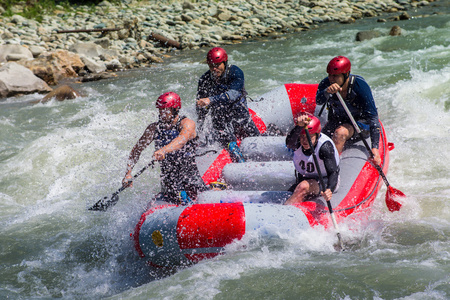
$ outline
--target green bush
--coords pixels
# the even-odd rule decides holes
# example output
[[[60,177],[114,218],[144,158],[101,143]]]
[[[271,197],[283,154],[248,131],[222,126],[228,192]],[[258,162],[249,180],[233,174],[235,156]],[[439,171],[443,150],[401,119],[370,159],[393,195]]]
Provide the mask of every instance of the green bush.
[[[104,0],[25,0],[0,0],[0,5],[4,8],[5,12],[2,14],[5,16],[12,16],[14,13],[12,9],[13,6],[17,6],[22,7],[22,12],[17,13],[28,19],[34,19],[38,21],[42,21],[43,15],[48,14],[52,14],[56,8],[56,4],[62,6],[66,11],[70,11],[77,8],[79,6],[84,5],[93,7],[99,3]],[[119,0],[109,1],[115,3],[120,3]]]

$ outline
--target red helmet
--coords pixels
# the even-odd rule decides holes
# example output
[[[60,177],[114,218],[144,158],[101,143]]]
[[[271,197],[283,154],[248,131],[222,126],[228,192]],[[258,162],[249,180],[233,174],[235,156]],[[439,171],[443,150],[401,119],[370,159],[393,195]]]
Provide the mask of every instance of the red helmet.
[[[346,74],[350,71],[351,67],[351,64],[349,59],[343,56],[337,56],[332,59],[328,64],[327,69],[327,73],[330,74],[334,75],[339,74]]]
[[[318,134],[320,133],[322,128],[321,125],[320,120],[316,117],[312,115],[308,114],[311,120],[310,121],[307,127],[310,134]],[[300,134],[306,134],[305,130],[303,129]]]
[[[158,97],[158,98],[156,102],[156,108],[160,109],[169,108],[181,108],[181,99],[179,95],[173,92],[167,92]]]
[[[214,47],[208,52],[207,57],[207,63],[210,64],[218,64],[222,62],[226,62],[228,59],[228,57],[226,51],[222,48],[218,47]]]

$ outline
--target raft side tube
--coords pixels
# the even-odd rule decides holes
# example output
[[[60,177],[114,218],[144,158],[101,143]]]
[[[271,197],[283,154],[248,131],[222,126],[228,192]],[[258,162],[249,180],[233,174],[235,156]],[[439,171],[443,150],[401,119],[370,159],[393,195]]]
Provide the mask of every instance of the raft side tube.
[[[244,157],[248,161],[292,161],[293,157],[293,151],[286,147],[286,136],[261,136],[259,137],[248,137],[243,140],[240,146],[242,152]]]
[[[160,266],[183,265],[187,265],[191,263],[183,254],[180,250],[177,237],[177,225],[178,219],[185,207],[164,206],[160,206],[159,209],[153,211],[153,213],[147,214],[141,226],[139,233],[139,245],[143,254],[153,265]]]
[[[315,220],[309,220],[309,219],[302,210],[297,207],[290,205],[264,204],[244,203],[246,222],[246,233],[257,231],[258,235],[265,238],[275,238],[280,236],[280,234],[285,234],[299,230],[311,228],[311,222],[315,223]]]
[[[206,258],[211,258],[224,252],[225,247],[242,238],[247,234],[256,232],[257,236],[265,238],[278,237],[283,234],[307,228],[318,222],[311,216],[307,216],[302,208],[273,204],[267,204],[243,203],[194,204],[190,206],[162,206],[146,215],[139,232],[139,245],[151,265],[166,267],[189,265]]]
[[[345,217],[357,210],[365,210],[370,208],[382,184],[382,180],[378,172],[368,159],[369,155],[367,150],[362,141],[359,141],[352,144],[348,144],[341,156],[341,174],[340,172],[341,180],[339,189],[331,201],[337,218]],[[380,120],[381,127],[379,148],[382,168],[387,170],[389,159],[389,154],[386,150],[387,145],[387,141],[383,125]],[[370,146],[371,143],[370,138],[365,139]],[[364,215],[369,214],[368,210]]]
[[[163,206],[146,215],[139,232],[139,244],[142,252],[152,265],[168,267],[192,264],[206,258],[211,258],[221,253],[224,246],[242,238],[245,233],[245,212],[242,203],[227,203],[225,204],[196,204],[189,206]]]
[[[234,203],[238,202],[247,203],[263,203],[282,204],[290,197],[292,193],[287,191],[241,191],[233,190],[211,191],[213,190],[203,192],[198,196],[197,201],[199,203]]]
[[[247,190],[280,191],[289,189],[296,182],[295,173],[295,169],[292,161],[271,161],[267,162],[256,162],[234,163],[227,164],[223,169],[222,174],[225,181],[232,189],[239,190]]]

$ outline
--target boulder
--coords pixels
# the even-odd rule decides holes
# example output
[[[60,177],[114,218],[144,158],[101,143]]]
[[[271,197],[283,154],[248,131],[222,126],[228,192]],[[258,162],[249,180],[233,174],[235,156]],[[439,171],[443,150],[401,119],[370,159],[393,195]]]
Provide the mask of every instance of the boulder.
[[[399,26],[395,25],[391,28],[391,29],[389,33],[390,36],[400,36],[401,34],[401,28]]]
[[[77,43],[70,46],[69,51],[82,55],[93,58],[94,57],[99,57],[102,53],[103,55],[103,47],[95,43],[89,43],[91,42],[83,43],[79,42],[81,43]]]
[[[105,62],[105,67],[106,65],[107,70],[118,70],[122,68],[122,65],[118,59],[112,59],[112,60]]]
[[[33,56],[33,57],[37,57],[46,51],[45,50],[45,49],[39,46],[32,45],[29,49]]]
[[[93,74],[89,74],[85,76],[80,78],[80,81],[83,82],[97,81],[98,80],[107,79],[115,77],[117,77],[117,75],[113,73],[103,72],[101,73]]]
[[[196,8],[194,4],[188,1],[184,1],[182,5],[183,10],[194,10]]]
[[[411,18],[409,14],[407,12],[403,12],[400,16],[399,14],[399,20],[409,20]]]
[[[72,53],[66,50],[57,50],[53,52],[47,52],[30,61],[20,61],[19,63],[30,69],[34,74],[45,81],[48,85],[56,85],[61,79],[73,77],[77,77],[79,72],[84,69],[85,65],[77,54]]]
[[[108,37],[105,37],[101,38],[94,40],[94,43],[101,46],[102,48],[107,49],[112,45],[111,41]]]
[[[222,21],[226,21],[230,20],[231,16],[231,13],[230,12],[226,10],[221,10],[223,11],[219,11],[216,17],[218,20]]]
[[[23,46],[14,44],[8,44],[4,45],[0,45],[0,63],[12,60],[15,61],[22,59],[33,59],[33,55],[31,51],[27,48]]]
[[[92,73],[100,73],[106,71],[107,68],[105,64],[106,63],[94,61],[93,59],[83,56],[82,55],[81,59],[88,71]]]
[[[382,34],[378,31],[374,30],[371,30],[367,31],[361,31],[356,34],[356,41],[360,41],[369,40],[374,38],[382,36],[380,35]]]
[[[40,100],[35,102],[40,102],[44,103],[54,98],[58,101],[61,101],[69,99],[75,99],[75,98],[80,96],[80,94],[75,90],[71,87],[67,85],[63,85],[58,87],[52,91]]]
[[[14,62],[7,63],[0,68],[0,97],[2,98],[25,94],[36,93],[46,93],[52,90],[43,80],[34,75],[32,71],[25,67],[21,65]]]

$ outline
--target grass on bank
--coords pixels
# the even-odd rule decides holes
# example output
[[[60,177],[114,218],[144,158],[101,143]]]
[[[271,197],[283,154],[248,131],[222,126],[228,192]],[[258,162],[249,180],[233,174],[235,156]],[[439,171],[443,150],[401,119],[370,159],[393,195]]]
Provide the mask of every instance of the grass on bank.
[[[93,11],[97,5],[104,0],[0,0],[0,6],[3,10],[0,9],[0,14],[7,17],[17,14],[29,19],[34,19],[40,22],[42,21],[43,15],[49,14],[53,14],[55,10],[61,9],[66,12],[76,11],[78,7],[85,6],[90,7]],[[185,0],[136,0],[141,1],[160,3],[169,4],[175,2],[184,2]],[[131,2],[131,0],[107,0],[111,3],[117,5],[123,2]],[[186,0],[192,2],[198,2],[199,0]],[[220,0],[214,0],[218,2]]]
[[[3,9],[2,15],[8,17],[17,14],[29,19],[34,19],[41,22],[44,15],[52,14],[59,9],[67,12],[76,11],[79,6],[86,6],[92,8],[104,0],[0,0],[0,5]],[[109,0],[110,3],[115,4],[120,4],[121,0]]]
[[[100,0],[87,0],[73,1],[65,0],[61,1],[55,0],[0,0],[0,5],[4,11],[2,15],[7,17],[14,15],[20,15],[28,19],[34,19],[41,22],[44,15],[48,14],[52,14],[57,8],[57,6],[61,7],[64,11],[72,11],[76,6],[81,5],[94,6],[102,1]]]

